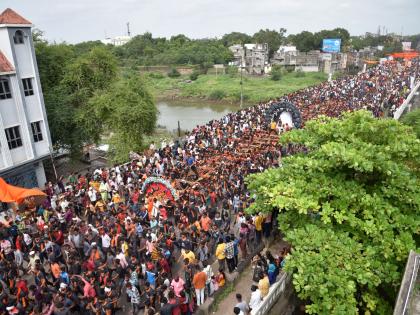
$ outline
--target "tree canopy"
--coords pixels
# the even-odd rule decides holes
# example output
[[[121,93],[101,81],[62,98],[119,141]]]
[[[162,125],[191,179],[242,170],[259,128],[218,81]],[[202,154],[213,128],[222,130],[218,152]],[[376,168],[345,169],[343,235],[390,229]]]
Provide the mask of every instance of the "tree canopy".
[[[412,127],[418,138],[420,139],[420,109],[416,109],[406,114],[401,117],[401,122],[407,125]]]
[[[127,160],[129,150],[140,150],[143,134],[149,133],[155,128],[157,113],[153,98],[146,88],[141,78],[127,77],[122,79],[118,73],[117,60],[110,47],[94,42],[75,45],[59,44],[50,44],[44,41],[38,35],[36,43],[36,50],[39,70],[53,143],[57,147],[69,149],[72,153],[77,155],[85,144],[98,143],[102,136],[111,134],[112,159]]]
[[[350,36],[349,32],[343,28],[336,28],[332,30],[322,30],[318,32],[314,33],[307,31],[303,31],[297,34],[288,36],[287,40],[295,45],[299,51],[307,52],[311,50],[320,50],[322,47],[322,43],[323,39],[334,38],[340,38],[341,42],[342,50],[346,50],[349,44]]]
[[[141,151],[143,143],[143,135],[153,133],[156,124],[158,113],[153,97],[146,87],[145,83],[142,78],[136,75],[131,75],[118,81],[109,88],[105,93],[101,92],[96,94],[89,102],[89,108],[88,113],[93,113],[93,116],[103,123],[103,127],[107,132],[111,134],[110,142],[111,146],[111,158],[115,161],[122,162],[126,161],[130,151]]]
[[[282,144],[301,144],[306,148],[303,153],[284,158],[282,167],[268,170],[263,173],[247,177],[248,188],[256,195],[256,202],[249,208],[249,212],[279,210],[279,225],[287,241],[292,244],[292,251],[286,260],[286,270],[293,273],[293,284],[300,298],[310,301],[305,310],[311,314],[390,314],[409,251],[418,248],[420,199],[420,181],[416,174],[420,158],[420,141],[410,128],[392,119],[376,119],[368,111],[345,113],[342,119],[323,117],[307,122],[305,128],[283,134],[279,139]]]

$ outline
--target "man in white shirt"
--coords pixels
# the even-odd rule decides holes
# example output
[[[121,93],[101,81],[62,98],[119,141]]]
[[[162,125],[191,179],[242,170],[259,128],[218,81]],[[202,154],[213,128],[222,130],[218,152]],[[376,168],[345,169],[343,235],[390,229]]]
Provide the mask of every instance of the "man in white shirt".
[[[262,301],[261,295],[260,291],[256,285],[252,285],[251,288],[252,293],[251,296],[249,303],[250,310],[254,310],[255,309],[259,306]]]
[[[111,239],[109,235],[107,233],[103,232],[101,236],[102,244],[102,250],[105,256],[109,251],[109,250],[111,243]]]

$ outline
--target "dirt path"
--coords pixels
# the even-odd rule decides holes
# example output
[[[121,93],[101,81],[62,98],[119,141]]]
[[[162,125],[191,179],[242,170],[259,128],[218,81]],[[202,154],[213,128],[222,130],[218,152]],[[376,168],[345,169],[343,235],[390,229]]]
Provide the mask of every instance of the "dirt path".
[[[224,299],[220,302],[216,311],[211,314],[220,315],[233,314],[233,309],[237,302],[236,298],[236,294],[239,293],[242,295],[242,299],[248,303],[251,296],[251,285],[256,283],[252,281],[253,270],[250,264],[241,274],[239,280],[236,284],[234,290]],[[281,249],[285,247],[286,243],[283,241],[272,241],[270,246],[268,248],[273,255],[277,255]]]

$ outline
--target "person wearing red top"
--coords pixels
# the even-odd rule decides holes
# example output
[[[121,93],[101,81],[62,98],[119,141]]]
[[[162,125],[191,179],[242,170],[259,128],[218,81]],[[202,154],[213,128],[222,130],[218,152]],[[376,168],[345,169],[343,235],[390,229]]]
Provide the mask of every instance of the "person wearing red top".
[[[208,232],[210,229],[212,221],[207,215],[205,212],[200,220],[200,224],[203,231]]]
[[[172,310],[172,315],[181,315],[181,308],[179,304],[179,301],[177,300],[173,291],[169,291],[168,296],[168,303],[174,305],[173,309]]]

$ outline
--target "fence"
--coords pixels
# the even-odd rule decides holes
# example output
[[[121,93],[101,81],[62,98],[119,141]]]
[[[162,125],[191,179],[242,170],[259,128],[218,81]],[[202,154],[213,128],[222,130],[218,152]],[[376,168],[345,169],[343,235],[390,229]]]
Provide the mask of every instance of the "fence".
[[[411,109],[411,101],[416,94],[419,89],[420,85],[420,82],[418,82],[412,90],[408,97],[407,98],[402,105],[398,108],[394,114],[394,119],[398,120],[406,110],[410,111]]]
[[[281,277],[280,278],[275,284],[271,286],[268,294],[263,300],[261,304],[256,308],[251,311],[251,315],[264,315],[268,313],[273,306],[278,300],[280,296],[284,291],[286,286],[286,283],[289,281],[290,277],[287,273],[282,273]]]

